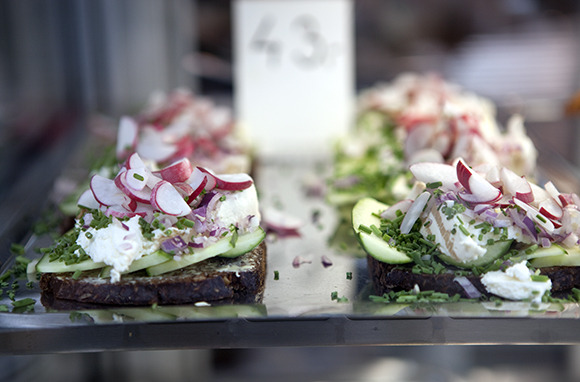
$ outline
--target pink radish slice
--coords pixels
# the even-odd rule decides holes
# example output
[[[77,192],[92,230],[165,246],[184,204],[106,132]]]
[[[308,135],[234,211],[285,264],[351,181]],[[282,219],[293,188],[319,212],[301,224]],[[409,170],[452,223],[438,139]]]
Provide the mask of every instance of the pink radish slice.
[[[497,190],[496,188],[497,192],[490,200],[485,200],[480,197],[482,196],[477,195],[467,192],[460,192],[458,193],[458,197],[462,200],[470,204],[488,204],[497,202],[501,197],[501,192],[498,188]]]
[[[117,139],[116,152],[117,158],[122,158],[126,156],[130,152],[134,151],[137,141],[138,137],[138,125],[132,118],[128,117],[122,117],[120,121],[117,135]]]
[[[472,202],[483,203],[487,203],[499,199],[501,196],[501,191],[490,183],[483,177],[468,167],[466,163],[461,159],[458,159],[456,166],[457,178],[461,184],[469,193],[473,194]]]
[[[200,167],[195,167],[192,172],[187,182],[192,188],[197,189],[200,184],[205,180],[207,184],[206,173],[202,171],[201,171]]]
[[[112,216],[118,218],[133,217],[138,215],[134,212],[126,210],[124,207],[120,206],[112,205],[114,206],[110,206],[104,211],[105,215],[110,216]]]
[[[302,221],[295,217],[274,209],[268,208],[262,212],[262,222],[267,232],[274,233],[282,237],[287,237],[300,236],[299,230],[303,225]]]
[[[101,204],[106,206],[117,205],[121,205],[129,202],[129,197],[116,187],[114,180],[112,180],[96,174],[91,178],[90,183],[90,188],[92,192],[95,199]]]
[[[550,181],[549,180],[544,186],[545,191],[558,203],[560,207],[563,207],[562,202],[559,196],[560,196],[560,192],[559,191],[554,184]]]
[[[450,190],[455,188],[455,184],[458,180],[456,170],[453,166],[447,164],[428,162],[412,164],[409,169],[418,181],[426,183],[442,182],[443,187]]]
[[[533,194],[533,206],[537,206],[542,202],[546,200],[551,198],[550,194],[543,188],[533,183],[529,183],[530,186]]]
[[[431,195],[429,192],[424,192],[418,196],[409,208],[401,223],[400,230],[402,234],[408,234],[411,230],[413,226],[421,214],[429,199]]]
[[[135,169],[131,168],[131,169],[127,170],[126,181],[127,186],[135,190],[143,190],[147,185],[148,180],[149,176],[149,172],[144,168],[139,169]]]
[[[182,159],[160,170],[159,174],[161,178],[172,183],[182,182],[186,182],[189,178],[193,172],[193,168],[190,162],[187,158],[182,158]]]
[[[139,142],[137,146],[137,151],[141,157],[158,162],[165,162],[175,154],[177,150],[176,145],[164,141],[162,133],[149,126],[143,128]]]
[[[88,189],[82,193],[77,202],[77,205],[91,209],[96,209],[100,207],[100,203],[96,200],[91,189]]]
[[[190,195],[187,201],[188,204],[191,204],[202,192],[205,188],[208,182],[208,178],[204,177],[201,182],[198,186]]]
[[[530,185],[525,178],[519,176],[512,171],[506,168],[502,168],[500,172],[500,176],[503,188],[503,192],[516,198],[526,203],[530,203],[534,201],[534,196]]]
[[[204,175],[207,179],[207,183],[205,187],[206,190],[208,191],[212,190],[216,187],[217,183],[217,179],[215,175],[213,174],[208,170],[202,167],[198,166],[197,169],[199,169]]]
[[[146,166],[142,159],[138,153],[132,153],[127,159],[125,163],[125,167],[128,169],[139,169],[146,168]]]
[[[221,190],[232,191],[247,189],[253,184],[253,180],[250,176],[246,174],[241,173],[239,174],[223,174],[218,177],[216,175],[216,188]]]
[[[558,220],[562,218],[563,214],[563,210],[554,199],[549,198],[542,201],[538,204],[539,212],[543,215],[552,220]]]
[[[128,186],[127,177],[128,171],[124,171],[119,173],[115,178],[114,182],[117,188],[130,198],[138,202],[145,203],[149,203],[151,196],[151,188],[145,188],[138,190],[132,188]]]
[[[173,183],[173,185],[183,197],[189,197],[194,191],[194,190],[188,183],[182,182]]]
[[[409,209],[412,204],[413,204],[413,200],[409,199],[405,199],[396,203],[389,207],[384,211],[380,214],[381,217],[388,220],[392,220],[396,218],[397,216],[397,211],[401,211],[402,213],[406,213]]]
[[[186,203],[181,195],[169,181],[160,181],[153,189],[151,195],[151,205],[156,209],[166,214],[176,216],[184,216],[190,213],[191,209],[187,203]]]

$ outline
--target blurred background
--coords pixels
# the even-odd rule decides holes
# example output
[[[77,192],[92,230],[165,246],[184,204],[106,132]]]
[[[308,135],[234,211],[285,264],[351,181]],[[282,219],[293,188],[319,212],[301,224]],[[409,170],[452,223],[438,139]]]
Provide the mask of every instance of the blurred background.
[[[0,208],[2,248],[22,235],[67,159],[71,158],[86,137],[99,130],[99,124],[139,109],[152,91],[184,86],[228,104],[233,95],[232,1],[158,0],[0,0]],[[564,111],[568,102],[580,88],[580,9],[577,1],[571,0],[430,0],[354,0],[355,84],[357,91],[407,71],[438,72],[445,78],[497,102],[501,119],[514,112],[523,112],[529,133],[547,154],[556,153],[571,164],[579,165],[577,117]],[[35,381],[30,373],[44,367],[56,377],[92,380],[163,381],[178,380],[308,380],[509,381],[580,380],[580,356],[577,347],[543,346],[442,347],[271,349],[170,351],[10,357],[0,375],[7,380],[15,380],[19,375]]]

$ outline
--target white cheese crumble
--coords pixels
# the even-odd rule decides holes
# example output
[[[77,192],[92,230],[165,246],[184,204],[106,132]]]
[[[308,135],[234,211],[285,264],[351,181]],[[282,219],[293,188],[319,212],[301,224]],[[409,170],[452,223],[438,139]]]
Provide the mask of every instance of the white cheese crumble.
[[[256,189],[253,184],[248,188],[243,190],[225,194],[224,200],[215,204],[213,208],[207,210],[207,216],[212,216],[217,225],[228,228],[233,225],[238,227],[242,233],[250,231],[258,226],[261,218],[259,209]]]
[[[513,265],[504,271],[494,271],[484,274],[481,278],[481,282],[486,288],[488,292],[498,296],[512,300],[520,300],[529,299],[535,302],[539,303],[545,292],[551,289],[552,284],[551,280],[543,281],[532,281],[531,277],[533,273],[526,267],[525,261]]]
[[[128,269],[130,265],[133,261],[153,252],[158,249],[159,245],[154,242],[145,239],[142,234],[139,224],[139,216],[136,216],[122,223],[118,219],[113,218],[111,223],[105,228],[98,229],[90,228],[86,231],[80,233],[76,241],[91,258],[95,262],[102,262],[112,267],[111,274],[111,281],[115,282],[120,280],[120,274]]]

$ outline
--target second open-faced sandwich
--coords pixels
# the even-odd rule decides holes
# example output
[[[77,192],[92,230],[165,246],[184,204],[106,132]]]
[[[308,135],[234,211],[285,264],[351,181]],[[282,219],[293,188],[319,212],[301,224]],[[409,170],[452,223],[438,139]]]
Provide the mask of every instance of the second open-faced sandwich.
[[[376,294],[382,295],[391,291],[431,291],[469,298],[475,298],[495,296],[506,299],[539,302],[546,296],[558,296],[570,294],[580,285],[580,199],[576,194],[560,193],[551,181],[541,187],[504,167],[486,164],[471,168],[461,159],[457,159],[453,165],[427,162],[411,165],[410,170],[417,181],[409,197],[390,206],[371,198],[361,199],[353,208],[353,227],[363,247],[368,254],[368,263]]]

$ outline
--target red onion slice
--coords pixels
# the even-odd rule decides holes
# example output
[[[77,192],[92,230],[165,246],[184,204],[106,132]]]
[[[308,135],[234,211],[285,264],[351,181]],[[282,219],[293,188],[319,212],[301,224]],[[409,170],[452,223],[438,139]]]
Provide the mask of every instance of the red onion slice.
[[[458,276],[454,278],[454,281],[458,283],[463,289],[465,291],[465,295],[469,298],[471,298],[475,299],[481,297],[481,293],[466,276]]]

